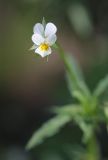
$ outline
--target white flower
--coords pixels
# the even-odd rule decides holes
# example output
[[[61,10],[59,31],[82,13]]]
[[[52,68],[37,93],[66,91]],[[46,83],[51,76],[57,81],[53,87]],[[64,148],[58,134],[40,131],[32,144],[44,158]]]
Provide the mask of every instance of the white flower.
[[[32,36],[32,40],[34,43],[34,45],[32,49],[35,49],[35,53],[36,53],[42,56],[43,57],[50,55],[52,53],[51,46],[56,42],[57,38],[56,34],[57,30],[56,26],[52,23],[47,23],[44,27],[41,23],[37,23],[37,25],[36,23],[33,29],[34,34]]]

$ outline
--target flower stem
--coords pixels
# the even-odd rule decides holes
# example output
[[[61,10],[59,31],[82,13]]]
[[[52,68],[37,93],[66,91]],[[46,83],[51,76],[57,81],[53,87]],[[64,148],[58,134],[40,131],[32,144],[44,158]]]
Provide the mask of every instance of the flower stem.
[[[83,96],[84,95],[87,99],[87,97],[90,98],[91,96],[90,92],[88,88],[85,84],[84,80],[81,79],[76,72],[74,64],[71,64],[73,63],[69,61],[73,58],[71,57],[65,53],[65,52],[62,47],[61,47],[59,43],[57,43],[57,49],[61,58],[63,61],[67,72],[71,81],[71,82],[73,85],[74,90],[81,92]]]
[[[100,159],[100,155],[99,152],[100,154],[99,150],[99,146],[97,142],[95,134],[93,133],[92,137],[91,137],[87,143],[87,150],[88,154],[87,152],[87,158],[85,159],[90,160],[99,160]]]
[[[70,66],[68,62],[67,56],[66,56],[64,51],[62,47],[61,47],[59,43],[57,43],[58,48],[57,48],[60,56],[64,63],[66,70],[69,74],[73,83],[74,83],[75,88],[78,89],[78,81],[77,83],[78,80],[72,68],[70,68]]]

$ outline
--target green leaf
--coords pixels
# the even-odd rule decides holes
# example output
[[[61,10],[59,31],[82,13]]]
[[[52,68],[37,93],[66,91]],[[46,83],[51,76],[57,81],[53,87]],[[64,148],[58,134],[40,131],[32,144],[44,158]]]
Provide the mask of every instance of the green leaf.
[[[90,124],[85,123],[82,119],[78,119],[77,117],[77,123],[82,131],[83,131],[83,142],[85,143],[89,142],[88,141],[91,137],[93,133],[93,126],[94,125]]]
[[[103,108],[104,113],[108,121],[108,104],[106,102],[105,105]]]
[[[77,116],[75,115],[82,114],[83,113],[83,109],[82,106],[74,104],[69,104],[71,105],[67,105],[60,107],[56,107],[56,105],[53,109],[53,112],[60,115],[60,114],[63,115],[67,115],[72,117],[73,118]]]
[[[104,117],[107,130],[108,133],[108,103],[105,103],[105,106],[103,106],[103,110],[104,114],[105,117]]]
[[[107,88],[108,90],[108,74],[106,77],[99,82],[96,88],[96,90],[95,88],[93,95],[94,93],[94,96],[98,97],[104,93]]]
[[[80,145],[74,144],[72,145],[68,144],[63,146],[64,150],[64,152],[67,156],[69,160],[85,160],[85,156],[86,150]]]
[[[55,49],[58,49],[58,47],[56,43],[51,46]]]
[[[44,140],[45,139],[54,135],[59,131],[61,127],[62,127],[71,120],[71,117],[67,115],[59,115],[51,119],[42,126],[39,130],[35,132],[28,143],[26,147],[26,149],[30,149],[37,145],[41,144]]]
[[[86,99],[84,94],[76,90],[74,91],[73,92],[73,96],[79,100],[82,104],[86,104]]]

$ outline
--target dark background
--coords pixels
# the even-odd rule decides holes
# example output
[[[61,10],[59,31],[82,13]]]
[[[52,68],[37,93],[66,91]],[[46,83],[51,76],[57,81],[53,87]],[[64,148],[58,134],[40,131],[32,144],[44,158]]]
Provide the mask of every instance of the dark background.
[[[63,105],[72,102],[72,99],[67,88],[65,77],[65,72],[63,64],[57,53],[53,52],[49,59],[48,64],[46,58],[37,58],[33,51],[29,51],[29,49],[32,45],[31,37],[33,32],[33,28],[34,24],[41,21],[44,16],[47,22],[53,22],[58,28],[57,36],[59,41],[66,51],[74,55],[82,69],[84,73],[85,79],[91,91],[93,90],[100,78],[102,78],[107,74],[108,68],[108,0],[5,0],[0,1],[0,100],[0,160],[32,160],[36,159],[43,160],[71,160],[75,155],[71,151],[78,147],[79,151],[83,152],[80,147],[82,134],[78,127],[74,124],[70,124],[62,129],[60,133],[53,137],[47,140],[43,144],[29,152],[25,152],[25,146],[34,131],[41,126],[41,124],[51,117],[53,116],[49,111],[53,105]],[[103,158],[107,156],[108,139],[105,127],[102,124],[101,132],[98,136]],[[107,101],[107,95],[103,98]],[[67,156],[67,149],[68,151],[70,156]]]

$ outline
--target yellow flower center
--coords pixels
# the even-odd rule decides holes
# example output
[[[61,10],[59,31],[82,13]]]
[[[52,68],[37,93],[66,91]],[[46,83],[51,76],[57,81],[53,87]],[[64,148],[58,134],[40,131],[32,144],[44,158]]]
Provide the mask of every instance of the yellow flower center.
[[[50,48],[49,47],[48,44],[42,43],[44,44],[41,44],[39,48],[41,49],[39,50],[46,51]]]

